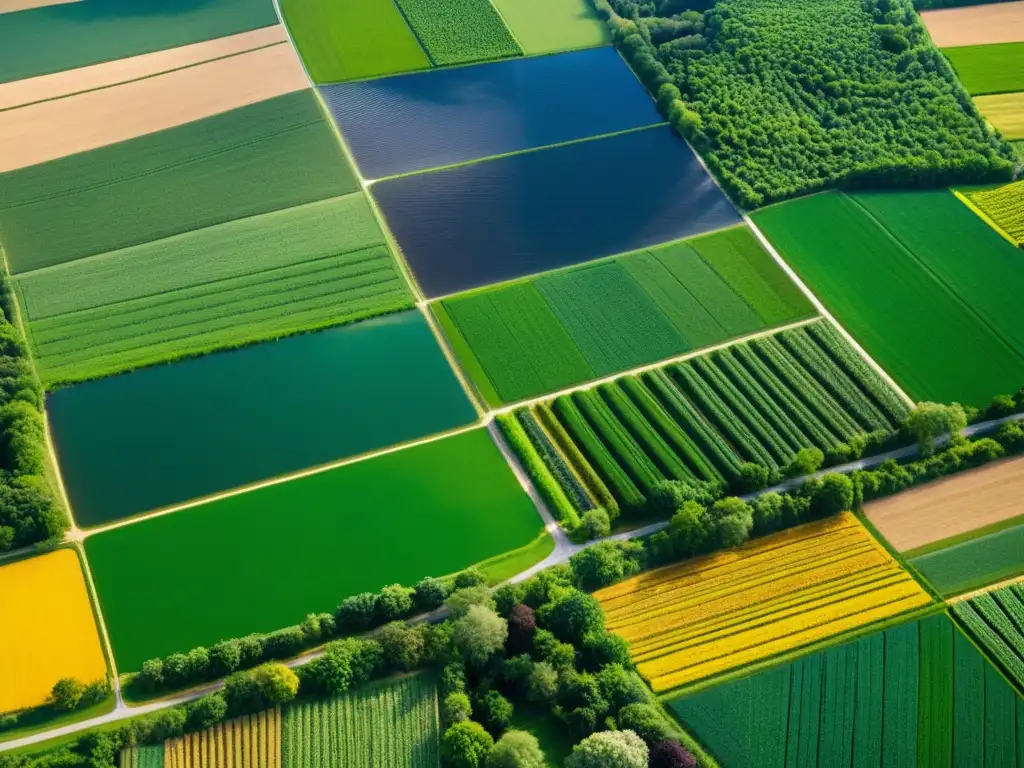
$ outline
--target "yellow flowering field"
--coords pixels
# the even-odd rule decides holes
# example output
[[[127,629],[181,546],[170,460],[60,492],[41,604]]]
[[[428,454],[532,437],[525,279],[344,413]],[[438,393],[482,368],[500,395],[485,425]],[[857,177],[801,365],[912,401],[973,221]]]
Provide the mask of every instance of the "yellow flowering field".
[[[54,684],[61,678],[73,677],[85,683],[105,678],[106,664],[79,560],[75,552],[68,548],[0,566],[0,682],[0,713],[38,706],[45,702]]]
[[[605,610],[607,627],[629,641],[631,655],[640,672],[657,693],[767,658],[927,604],[931,599],[854,517],[848,513],[752,541],[734,550],[651,571],[594,593]]]
[[[164,744],[163,763],[164,768],[281,768],[281,717],[280,708],[242,717],[217,725],[199,733],[187,734],[180,738],[169,740]],[[126,768],[138,765],[142,768],[143,761],[137,760],[132,750],[124,750],[121,757],[121,765]]]

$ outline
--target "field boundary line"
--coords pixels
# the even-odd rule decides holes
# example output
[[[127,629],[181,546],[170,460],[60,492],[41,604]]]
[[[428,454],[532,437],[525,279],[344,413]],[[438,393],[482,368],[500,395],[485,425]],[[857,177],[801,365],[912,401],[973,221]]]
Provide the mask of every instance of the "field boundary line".
[[[1007,233],[989,216],[978,206],[959,190],[951,189],[952,194],[972,212],[998,234],[1016,248],[1020,248],[1020,245]]]
[[[288,473],[172,505],[93,527],[81,529],[80,535],[83,540],[91,536],[144,521],[262,489],[301,479],[404,450],[413,448],[466,433],[481,427],[481,422],[477,420],[472,423],[430,435],[381,448],[290,473]]]
[[[535,153],[595,141],[613,138],[624,135],[666,127],[670,124],[663,120],[659,122],[596,135],[563,141],[537,147],[532,147],[449,164],[435,167],[405,172],[366,181],[367,186],[371,186],[379,182],[384,182],[432,173],[446,171],[517,156]]]
[[[979,588],[948,597],[945,601],[950,606],[960,602],[972,599],[981,595],[1007,587],[1011,585],[1024,582],[1024,574],[1019,575]]]
[[[484,424],[488,415],[488,411],[482,397],[478,397],[469,377],[458,362],[458,358],[439,324],[431,311],[427,302],[417,302],[416,307],[422,314],[450,368],[451,368],[464,392],[475,411],[479,422]]]
[[[811,302],[815,309],[833,325],[848,344],[856,351],[875,373],[879,375],[897,394],[902,400],[912,408],[916,407],[916,403],[888,373],[859,343],[834,316],[788,263],[783,258],[746,212],[742,212],[743,219],[768,253]]]
[[[111,684],[115,697],[115,711],[122,710],[125,706],[122,695],[120,680],[109,634],[98,593],[82,541],[74,539],[72,546],[80,561],[87,590],[104,651],[107,656],[112,680]]]
[[[691,359],[786,331],[805,327],[821,320],[820,315],[787,324],[770,328],[723,342],[687,352],[600,378],[591,380],[554,392],[504,405],[488,412],[488,420],[499,414],[509,413],[520,408],[533,406],[566,395],[616,381],[627,376],[633,376],[656,370],[665,366],[687,361]]]

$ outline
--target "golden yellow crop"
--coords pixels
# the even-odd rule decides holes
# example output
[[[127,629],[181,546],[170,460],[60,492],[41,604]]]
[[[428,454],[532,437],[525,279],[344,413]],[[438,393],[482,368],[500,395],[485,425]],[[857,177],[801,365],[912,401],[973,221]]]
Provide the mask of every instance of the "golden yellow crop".
[[[246,716],[214,726],[200,733],[188,734],[180,738],[168,740],[164,745],[164,768],[281,768],[280,745],[281,715],[279,708],[250,716]]]
[[[107,668],[77,553],[69,549],[60,550],[22,560],[0,567],[0,615],[3,628],[0,635],[0,713],[41,705],[45,702],[54,684],[61,678],[72,677],[86,683],[105,678]]]
[[[629,642],[631,655],[640,672],[659,692],[818,641],[851,629],[928,603],[931,599],[851,514],[807,525],[749,543],[735,550],[647,573],[595,593],[606,613],[606,625]]]

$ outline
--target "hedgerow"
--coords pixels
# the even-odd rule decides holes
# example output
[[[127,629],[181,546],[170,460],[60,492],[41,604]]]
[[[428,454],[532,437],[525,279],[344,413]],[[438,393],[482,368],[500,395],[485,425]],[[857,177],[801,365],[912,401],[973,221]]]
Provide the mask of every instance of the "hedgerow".
[[[755,436],[690,365],[683,363],[675,366],[671,369],[683,390],[729,439],[732,444],[750,461],[775,469],[780,467],[769,452],[763,447]]]
[[[871,402],[855,382],[851,381],[842,369],[812,341],[803,328],[784,332],[778,335],[779,340],[795,357],[810,374],[846,408],[850,411],[866,431],[890,429],[894,426],[886,418]]]
[[[649,387],[669,414],[686,430],[687,434],[692,434],[701,448],[714,462],[718,470],[730,480],[736,479],[743,460],[724,439],[721,434],[708,423],[700,413],[675,387],[664,370],[656,370],[643,375],[643,380]]]
[[[618,382],[647,420],[688,464],[694,474],[704,481],[719,482],[725,478],[704,455],[687,433],[669,416],[639,379],[628,375]]]
[[[553,404],[554,411],[572,439],[599,474],[615,498],[623,507],[640,507],[646,499],[627,473],[621,467],[583,416],[571,396],[565,395],[556,399]]]
[[[818,447],[826,451],[842,442],[803,401],[763,362],[749,345],[742,345],[735,348],[735,356],[743,366],[764,388],[774,402],[782,404],[789,416],[796,422]]]
[[[612,455],[630,476],[644,495],[648,495],[652,489],[664,479],[654,464],[647,456],[636,442],[622,426],[596,391],[586,390],[573,394],[573,399],[595,432],[608,448]]]
[[[647,453],[669,479],[682,480],[691,480],[696,479],[679,457],[648,422],[620,388],[617,381],[599,386],[599,391],[611,409],[637,442]]]
[[[554,446],[529,409],[521,408],[515,411],[515,415],[530,441],[553,475],[576,511],[582,513],[595,508],[595,504],[564,458]]]
[[[503,434],[522,463],[533,484],[537,489],[553,516],[568,528],[575,529],[579,524],[578,514],[545,462],[532,443],[522,425],[513,413],[505,413],[496,415],[496,420]]]
[[[820,322],[811,325],[808,329],[811,336],[871,397],[875,403],[887,416],[892,424],[900,424],[910,411],[910,407],[865,361],[841,336],[830,322]]]

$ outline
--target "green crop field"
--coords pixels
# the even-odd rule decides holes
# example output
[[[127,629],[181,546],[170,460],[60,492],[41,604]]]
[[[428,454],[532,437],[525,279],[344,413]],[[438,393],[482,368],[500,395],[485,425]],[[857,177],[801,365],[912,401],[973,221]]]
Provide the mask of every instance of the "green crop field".
[[[282,0],[282,12],[300,53],[314,82],[327,83],[378,76],[427,68],[431,64],[392,0],[338,0],[328,3],[311,0]]]
[[[967,198],[1000,229],[1020,247],[1024,242],[1024,182],[1016,182],[993,188],[974,191],[966,193]]]
[[[14,280],[28,320],[29,338],[44,385],[64,383],[102,376],[176,358],[333,325],[411,307],[412,295],[392,256],[363,192],[230,222],[117,251],[21,274]]]
[[[995,662],[1020,689],[1024,690],[1024,584],[1019,583],[975,597],[969,600],[955,603],[952,609],[955,616]]]
[[[943,613],[908,622],[749,676],[731,680],[669,701],[669,708],[727,768],[758,765],[809,768],[911,766],[1015,765],[1015,756],[1024,745],[1024,700]]]
[[[924,192],[859,194],[854,198],[889,231],[911,254],[973,313],[979,316],[994,334],[1001,339],[1024,361],[1024,327],[1021,298],[1024,294],[1024,260],[1020,251],[1001,237],[945,189]]]
[[[135,245],[248,216],[252,216],[354,192],[360,188],[312,91],[301,91],[132,140],[0,175],[0,235],[11,272],[16,274]]]
[[[263,0],[210,0],[206,2],[191,0],[148,0],[143,4],[122,0],[93,1],[67,5],[57,5],[4,15],[0,30],[0,83],[176,47],[274,25],[278,21],[273,5]]]
[[[437,685],[432,675],[421,674],[385,680],[365,686],[333,699],[306,701],[289,706],[284,713],[281,737],[281,768],[436,768],[439,760],[439,735]]]
[[[678,242],[497,287],[473,291],[435,303],[432,307],[459,359],[487,402],[494,404],[517,401],[670,357],[775,325],[810,317],[815,313],[810,304],[762,249],[747,228],[737,228],[687,241]]]
[[[421,43],[434,63],[440,65],[456,64],[491,60],[521,55],[522,50],[489,0],[395,0]]]
[[[999,44],[968,46],[944,49],[943,53],[953,65],[961,81],[972,96],[1024,91],[1024,42]]]
[[[741,463],[749,460],[775,469],[786,466],[800,449],[813,446],[827,452],[854,436],[877,430],[892,432],[909,411],[884,382],[861,362],[830,325],[821,320],[808,328],[800,328],[718,351],[636,377],[627,376],[589,391],[579,391],[517,412],[525,433],[511,443],[545,488],[560,487],[565,503],[580,513],[592,508],[591,499],[607,509],[637,505],[660,480],[735,480]]]
[[[995,395],[1016,391],[1024,379],[1024,360],[979,318],[975,309],[962,303],[855,200],[842,193],[826,193],[764,209],[752,217],[780,252],[849,331],[914,399],[984,405]],[[999,258],[986,249],[978,258],[989,260]],[[986,235],[999,238],[981,223]],[[992,280],[979,271],[978,280]]]
[[[954,545],[912,558],[910,562],[933,586],[942,595],[953,595],[962,593],[991,584],[1024,572],[1024,524],[958,543]]]
[[[494,0],[494,4],[526,54],[542,54],[610,44],[610,36],[606,25],[598,16],[589,0]]]
[[[310,612],[331,611],[344,597],[397,582],[411,584],[426,576],[447,574],[532,542],[544,528],[541,519],[484,428],[93,535],[86,539],[86,549],[119,670],[138,670],[146,659],[259,631],[269,631],[299,622]],[[202,567],[182,568],[183,562],[202,563]]]

